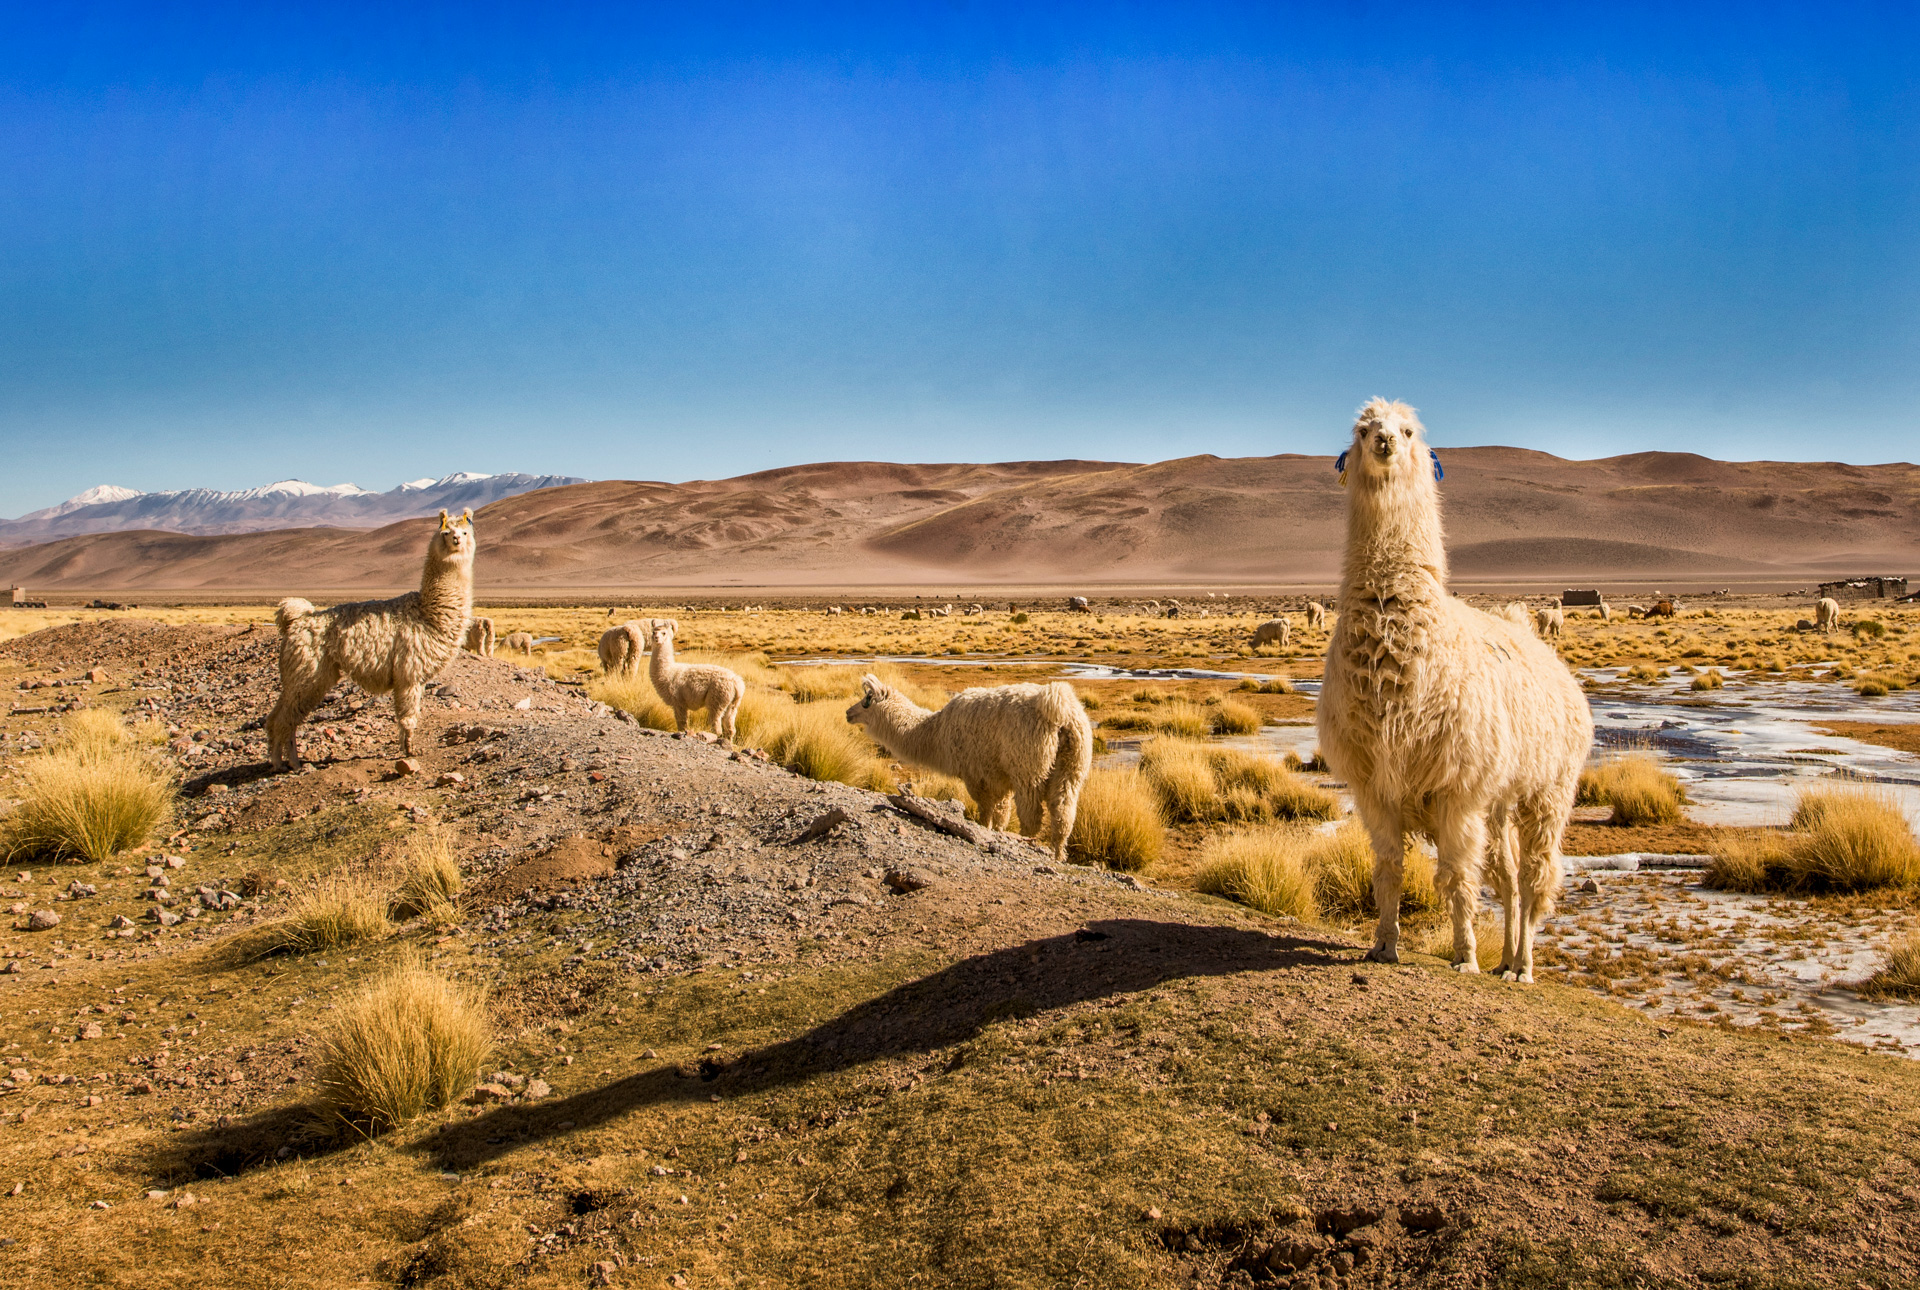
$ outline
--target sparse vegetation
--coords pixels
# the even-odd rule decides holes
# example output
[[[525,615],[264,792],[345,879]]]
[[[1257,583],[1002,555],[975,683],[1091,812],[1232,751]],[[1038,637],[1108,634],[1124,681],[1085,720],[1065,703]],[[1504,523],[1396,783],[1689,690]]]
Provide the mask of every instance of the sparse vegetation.
[[[1259,713],[1247,705],[1227,699],[1212,707],[1210,723],[1211,733],[1218,735],[1250,735],[1258,732],[1262,723]]]
[[[1715,888],[1752,892],[1847,892],[1889,887],[1920,888],[1920,844],[1896,799],[1883,791],[1859,784],[1825,784],[1801,790],[1787,835],[1758,832],[1735,834],[1717,847],[1704,881]]]
[[[1885,953],[1885,961],[1861,987],[1862,993],[1872,996],[1893,996],[1908,999],[1920,999],[1920,933],[1914,933],[1888,947]]]
[[[392,915],[397,919],[424,917],[434,924],[454,922],[458,916],[457,901],[462,882],[449,831],[439,825],[429,825],[415,831],[407,840],[400,861],[400,880],[392,899]]]
[[[1612,823],[1632,826],[1676,823],[1682,818],[1681,806],[1687,800],[1678,778],[1664,769],[1651,751],[1632,751],[1611,756],[1581,773],[1576,804],[1612,806]]]
[[[1313,920],[1319,915],[1316,874],[1308,866],[1307,851],[1296,831],[1267,828],[1228,832],[1210,837],[1203,848],[1194,884],[1199,891],[1223,896],[1271,915]]]
[[[173,815],[174,788],[171,775],[147,755],[118,719],[102,711],[76,713],[48,753],[21,762],[21,802],[0,824],[0,855],[9,860],[36,857],[100,861],[145,842]]]
[[[388,894],[363,870],[344,870],[326,876],[295,897],[285,914],[238,935],[229,944],[227,954],[242,961],[252,961],[284,953],[307,953],[341,948],[381,938],[390,931]]]
[[[378,1132],[400,1126],[423,1113],[449,1105],[472,1089],[492,1046],[483,999],[408,959],[345,1006],[326,1040],[319,1079],[320,1102],[335,1119]]]
[[[1073,831],[1068,842],[1068,855],[1078,862],[1104,865],[1111,869],[1132,872],[1143,871],[1161,859],[1165,844],[1165,829],[1156,792],[1135,767],[1095,768],[1082,790]]]
[[[1257,822],[1300,819],[1329,820],[1338,815],[1338,797],[1307,782],[1273,758],[1241,750],[1208,746],[1191,740],[1163,737],[1155,739],[1142,753],[1141,771],[1158,794],[1166,817],[1176,822]]]

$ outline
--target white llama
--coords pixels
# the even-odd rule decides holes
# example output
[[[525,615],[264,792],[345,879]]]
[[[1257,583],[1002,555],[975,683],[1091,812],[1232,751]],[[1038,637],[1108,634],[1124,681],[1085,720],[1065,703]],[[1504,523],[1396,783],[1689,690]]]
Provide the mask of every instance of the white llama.
[[[597,652],[604,674],[609,677],[636,676],[646,649],[645,632],[651,629],[651,621],[630,620],[604,632],[598,640]]]
[[[975,804],[979,821],[993,828],[1006,828],[1010,796],[1024,835],[1040,834],[1043,806],[1048,816],[1045,840],[1056,860],[1064,862],[1082,788],[1090,774],[1093,742],[1092,726],[1071,685],[1063,682],[966,689],[937,712],[929,712],[869,674],[862,679],[863,698],[847,709],[846,717],[899,760],[961,779]]]
[[[476,616],[471,621],[463,645],[468,651],[483,657],[493,657],[496,645],[495,627],[492,618]]]
[[[1836,599],[1829,597],[1822,597],[1816,603],[1816,627],[1824,633],[1831,633],[1837,625],[1839,616],[1839,606]]]
[[[1455,969],[1477,971],[1472,914],[1491,842],[1492,876],[1506,910],[1502,974],[1531,981],[1533,932],[1552,907],[1561,878],[1558,846],[1593,735],[1589,704],[1563,662],[1524,627],[1471,608],[1446,591],[1447,568],[1436,479],[1438,468],[1413,409],[1376,398],[1361,409],[1345,460],[1349,489],[1340,617],[1330,642],[1317,714],[1321,749],[1330,768],[1346,779],[1374,847],[1378,928],[1368,959],[1397,963],[1404,833],[1423,832],[1438,845],[1438,885],[1452,915]]]
[[[678,630],[677,620],[652,620],[650,635],[651,652],[649,676],[655,690],[674,713],[677,730],[688,730],[690,711],[708,709],[715,733],[730,743],[735,739],[738,710],[745,693],[745,681],[736,673],[719,665],[675,663],[672,639]]]
[[[1285,646],[1290,643],[1291,622],[1289,618],[1284,616],[1261,623],[1256,627],[1252,641],[1252,648],[1257,649],[1269,644]]]
[[[1319,629],[1324,629],[1326,624],[1327,609],[1317,602],[1309,601],[1306,607],[1307,623],[1310,628]]]
[[[392,693],[402,756],[412,756],[424,686],[447,665],[467,635],[472,604],[472,569],[476,543],[470,510],[453,522],[442,509],[439,528],[429,544],[420,590],[390,600],[348,603],[320,611],[303,599],[289,598],[278,605],[280,697],[266,721],[271,769],[286,770],[299,765],[296,730],[343,674],[371,695]]]

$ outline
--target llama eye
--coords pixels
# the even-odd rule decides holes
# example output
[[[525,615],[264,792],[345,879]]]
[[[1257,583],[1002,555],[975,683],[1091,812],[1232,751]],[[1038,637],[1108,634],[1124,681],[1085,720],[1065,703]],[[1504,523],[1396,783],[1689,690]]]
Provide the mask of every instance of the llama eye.
[[[1410,427],[1403,427],[1402,432],[1403,436],[1410,438],[1411,436],[1411,431]]]

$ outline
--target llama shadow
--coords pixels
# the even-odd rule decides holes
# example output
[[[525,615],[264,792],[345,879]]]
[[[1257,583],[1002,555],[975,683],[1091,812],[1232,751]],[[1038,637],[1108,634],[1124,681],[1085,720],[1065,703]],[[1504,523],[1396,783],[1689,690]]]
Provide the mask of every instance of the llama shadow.
[[[209,772],[183,780],[181,788],[181,795],[191,798],[203,796],[217,783],[233,787],[275,777],[279,773],[272,770],[266,761],[236,765]]]
[[[1074,933],[1031,941],[973,957],[873,998],[803,1034],[740,1054],[716,1053],[698,1063],[659,1066],[567,1097],[499,1108],[442,1129],[409,1148],[429,1153],[446,1169],[467,1170],[519,1145],[594,1126],[647,1106],[748,1097],[883,1058],[929,1052],[971,1039],[996,1020],[1044,1012],[1107,997],[1143,991],[1176,979],[1334,964],[1349,961],[1353,947],[1329,940],[1274,936],[1257,930],[1116,918],[1092,923]]]
[[[290,1150],[290,1159],[319,1160],[358,1144],[360,1137],[324,1123],[315,1108],[301,1101],[269,1107],[247,1116],[223,1115],[192,1127],[159,1145],[146,1163],[150,1176],[165,1183],[183,1180],[206,1181],[237,1177],[278,1161],[281,1150]]]

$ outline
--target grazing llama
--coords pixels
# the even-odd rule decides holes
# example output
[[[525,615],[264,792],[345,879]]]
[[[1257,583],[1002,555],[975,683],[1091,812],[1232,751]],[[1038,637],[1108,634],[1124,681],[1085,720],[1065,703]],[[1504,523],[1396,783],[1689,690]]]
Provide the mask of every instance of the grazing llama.
[[[1592,739],[1592,715],[1578,685],[1554,652],[1523,626],[1473,609],[1446,591],[1447,565],[1436,480],[1440,470],[1413,408],[1376,399],[1361,409],[1344,463],[1349,489],[1340,616],[1328,648],[1316,725],[1329,769],[1346,779],[1373,844],[1378,927],[1368,960],[1397,963],[1404,833],[1423,832],[1437,843],[1437,883],[1452,916],[1455,969],[1477,971],[1473,916],[1484,863],[1488,863],[1507,916],[1501,972],[1512,980],[1531,981],[1533,931],[1551,909],[1561,880],[1558,846]]]
[[[1290,643],[1291,622],[1289,618],[1283,617],[1261,623],[1256,627],[1252,641],[1252,648],[1257,649],[1269,644],[1285,646]]]
[[[424,686],[446,666],[467,636],[472,604],[472,573],[475,539],[470,510],[453,522],[442,509],[439,528],[429,544],[420,590],[390,600],[348,603],[320,611],[304,599],[284,599],[278,607],[280,695],[266,722],[271,769],[288,770],[300,764],[295,738],[299,726],[343,675],[372,695],[392,693],[402,756],[412,756]]]
[[[483,657],[492,657],[496,647],[495,625],[490,617],[474,617],[471,621],[463,646],[470,652]]]
[[[637,676],[641,660],[646,650],[645,632],[650,630],[651,621],[630,620],[604,632],[598,640],[597,652],[604,674],[609,677]]]
[[[1824,596],[1817,601],[1815,622],[1817,629],[1824,633],[1831,633],[1837,625],[1839,616],[1839,606],[1836,599]]]
[[[534,639],[530,633],[523,631],[516,631],[506,636],[500,643],[501,647],[510,650],[520,650],[530,657],[534,646]]]
[[[1308,602],[1306,609],[1307,623],[1310,628],[1319,629],[1325,629],[1327,611],[1325,607],[1317,602]]]
[[[847,709],[847,722],[861,727],[888,752],[902,761],[961,779],[976,806],[978,819],[989,827],[1005,829],[1010,796],[1024,835],[1040,834],[1043,806],[1049,816],[1044,840],[1057,861],[1064,862],[1082,788],[1090,774],[1093,742],[1092,726],[1072,687],[1065,682],[1029,683],[965,690],[937,712],[926,711],[870,674],[862,677],[863,698]]]
[[[746,690],[744,679],[729,669],[713,664],[683,664],[675,662],[672,641],[679,628],[676,620],[653,620],[650,631],[651,657],[648,673],[654,689],[674,713],[677,730],[687,731],[690,711],[708,709],[715,733],[730,743],[735,739],[738,711]]]
[[[1535,611],[1535,626],[1542,639],[1554,639],[1561,636],[1564,625],[1564,611],[1554,606],[1546,606]]]

